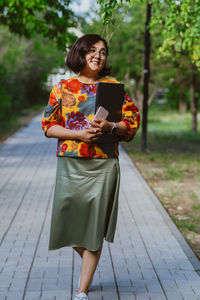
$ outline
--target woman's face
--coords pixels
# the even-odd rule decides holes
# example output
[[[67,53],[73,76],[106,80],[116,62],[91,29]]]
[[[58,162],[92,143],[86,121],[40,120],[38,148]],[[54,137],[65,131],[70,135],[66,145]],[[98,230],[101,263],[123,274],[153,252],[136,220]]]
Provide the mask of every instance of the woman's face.
[[[106,60],[106,58],[107,54],[105,44],[101,41],[96,42],[98,43],[93,44],[93,45],[89,51],[85,56],[86,64],[85,68],[89,70],[88,71],[92,72],[97,73],[104,67]]]

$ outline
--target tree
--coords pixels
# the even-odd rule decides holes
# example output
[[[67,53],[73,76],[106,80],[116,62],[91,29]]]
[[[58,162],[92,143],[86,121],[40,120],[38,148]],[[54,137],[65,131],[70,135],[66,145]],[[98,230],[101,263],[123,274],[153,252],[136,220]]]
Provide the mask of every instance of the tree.
[[[144,74],[143,70],[144,54],[144,32],[145,14],[146,6],[140,3],[136,2],[129,7],[119,8],[116,12],[115,21],[114,25],[111,21],[108,25],[103,25],[100,12],[97,10],[93,17],[88,23],[87,18],[83,18],[82,21],[81,26],[83,33],[97,33],[103,36],[110,44],[109,50],[108,63],[112,65],[112,75],[117,77],[117,79],[125,83],[128,92],[138,107],[142,110],[143,93],[142,95]],[[162,43],[162,41],[159,30],[152,36],[151,55],[151,75],[149,85],[149,90],[148,105],[149,107],[157,95],[159,90],[168,88],[172,91],[178,77],[177,90],[181,81],[184,82],[184,71],[182,67],[180,74],[177,75],[179,69],[173,64],[169,58],[156,58],[157,49],[159,48]],[[175,106],[178,98],[174,96],[172,105]],[[185,88],[189,86],[184,83],[181,85]],[[167,99],[172,102],[172,98]],[[122,14],[126,16],[123,18]]]
[[[152,33],[159,27],[160,32],[163,37],[163,42],[159,49],[159,54],[163,56],[174,57],[174,53],[181,53],[182,50],[187,52],[193,64],[199,68],[200,68],[200,61],[199,57],[200,49],[200,24],[199,20],[200,10],[200,0],[167,0],[163,1],[157,0],[149,0],[148,3],[152,5],[152,16],[150,24],[150,30]],[[98,2],[101,6],[102,12],[102,19],[105,25],[106,24],[113,21],[115,17],[114,13],[117,8],[125,6],[128,4],[131,6],[136,2],[143,4],[144,0],[98,0]]]
[[[22,108],[27,108],[36,104],[45,103],[47,102],[49,92],[46,87],[47,77],[53,68],[59,67],[64,64],[64,55],[62,51],[57,49],[56,43],[40,36],[37,36],[29,41],[24,38],[21,38],[9,32],[7,27],[0,26],[0,90],[1,97],[0,106],[0,120],[7,120],[20,112]]]
[[[147,127],[148,121],[147,123],[148,109],[149,86],[150,68],[150,54],[151,38],[149,30],[149,25],[151,18],[151,4],[147,3],[149,2],[147,0],[146,7],[146,17],[145,28],[144,43],[145,47],[144,60],[144,87],[143,92],[144,90],[143,104],[142,117],[143,115],[142,122],[142,142],[141,147],[142,151],[146,151],[147,147]]]
[[[104,36],[109,43],[110,43],[108,61],[112,66],[112,74],[117,77],[118,80],[123,81],[128,89],[128,91],[138,106],[142,109],[141,100],[141,86],[142,78],[141,65],[143,61],[144,45],[142,40],[144,35],[144,28],[143,24],[145,21],[144,14],[144,5],[143,7],[136,5],[130,9],[126,9],[123,13],[127,16],[124,18],[120,15],[121,11],[116,15],[115,23],[105,27],[102,23],[100,17],[100,13],[95,15],[94,19],[89,23],[83,22],[82,27],[82,31],[85,33],[98,33]],[[143,23],[141,21],[143,19]]]
[[[170,0],[161,1],[159,0],[152,0],[152,9],[153,17],[151,21],[151,32],[153,33],[155,28],[159,26],[161,34],[163,37],[163,42],[161,46],[157,52],[162,56],[174,58],[174,54],[179,54],[183,51],[187,52],[193,64],[197,66],[200,70],[200,62],[199,58],[200,48],[200,24],[199,20],[200,10],[200,0],[178,0],[180,1]]]
[[[197,89],[198,87],[197,82],[198,70],[200,70],[200,61],[199,57],[200,49],[200,24],[199,20],[200,8],[200,0],[168,0],[164,1],[156,0],[152,0],[148,2],[152,5],[152,16],[150,24],[150,31],[153,35],[155,30],[158,31],[158,27],[163,40],[162,44],[159,48],[158,53],[160,57],[168,57],[175,61],[184,53],[190,58],[190,86],[192,121],[192,130],[197,132],[197,116],[198,102]],[[102,7],[102,16],[104,23],[107,23],[113,21],[113,10],[121,5],[125,5],[127,2],[131,4],[138,0],[124,0],[119,1],[115,0],[98,0]]]
[[[177,60],[184,52],[189,57],[190,61],[189,65],[190,81],[190,101],[192,117],[192,131],[197,131],[197,111],[198,107],[197,84],[197,77],[200,70],[200,24],[199,20],[200,10],[200,0],[183,0],[177,1],[165,0],[167,1],[152,0],[153,6],[153,13],[154,17],[151,22],[151,33],[159,26],[163,38],[163,42],[157,53],[163,57],[169,57],[173,60]]]
[[[147,123],[148,107],[149,87],[150,65],[150,36],[149,25],[151,18],[151,5],[147,0],[146,5],[146,20],[145,25],[144,46],[145,49],[144,54],[144,80],[143,95],[142,116],[142,142],[141,147],[142,151],[146,151],[147,149]],[[123,0],[119,2],[116,0],[109,0],[105,1],[103,0],[99,0],[99,2],[102,6],[103,8],[103,12],[102,16],[103,20],[104,23],[108,23],[112,18],[112,10],[118,8],[123,4]],[[128,0],[124,0],[124,2],[131,2]]]
[[[0,5],[0,24],[8,26],[11,32],[27,38],[32,38],[38,34],[42,34],[45,38],[49,38],[51,40],[55,40],[60,49],[66,50],[66,44],[72,43],[75,39],[75,35],[68,30],[76,26],[76,18],[73,12],[69,7],[71,0],[39,0],[35,1],[25,0],[16,1],[10,0],[1,0]]]
[[[42,102],[49,96],[45,85],[48,75],[52,69],[61,66],[64,61],[64,54],[63,50],[66,51],[66,47],[74,41],[77,37],[69,30],[76,26],[77,19],[73,12],[69,7],[71,0],[38,0],[34,1],[24,0],[17,1],[13,0],[0,0],[0,7],[0,41],[1,48],[0,55],[0,90],[1,94],[0,113],[0,120],[5,120],[17,113],[23,108]]]

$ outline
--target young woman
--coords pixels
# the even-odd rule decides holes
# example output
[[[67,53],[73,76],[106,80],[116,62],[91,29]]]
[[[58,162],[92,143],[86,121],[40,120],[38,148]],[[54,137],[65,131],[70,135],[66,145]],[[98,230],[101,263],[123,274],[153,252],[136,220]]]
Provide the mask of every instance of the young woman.
[[[60,82],[51,92],[48,104],[43,114],[42,126],[46,136],[58,139],[57,154],[57,165],[56,182],[51,222],[49,250],[58,249],[65,246],[71,246],[82,257],[82,266],[79,286],[73,300],[88,300],[88,290],[97,266],[101,253],[104,239],[113,243],[117,220],[120,173],[118,158],[118,140],[128,141],[132,140],[139,126],[139,111],[127,94],[125,94],[122,112],[122,118],[120,122],[114,123],[101,119],[92,122],[95,110],[95,101],[97,82],[111,82],[118,83],[115,79],[106,77],[110,72],[111,68],[107,66],[108,47],[105,39],[95,34],[87,34],[78,39],[71,48],[66,61],[67,65],[77,76]],[[108,142],[101,143],[99,138],[103,135],[108,135]]]

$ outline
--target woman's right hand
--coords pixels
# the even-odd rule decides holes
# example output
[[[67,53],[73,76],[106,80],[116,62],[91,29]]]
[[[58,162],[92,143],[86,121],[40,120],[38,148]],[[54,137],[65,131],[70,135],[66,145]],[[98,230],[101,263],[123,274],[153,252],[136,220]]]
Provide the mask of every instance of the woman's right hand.
[[[84,142],[90,144],[90,143],[94,143],[103,133],[98,129],[92,128],[86,128],[88,129],[80,130],[78,134],[78,139],[79,139]]]
[[[93,143],[103,134],[100,128],[96,128],[91,126],[83,130],[75,130],[67,129],[59,125],[54,125],[48,129],[46,135],[48,136],[46,137],[51,137],[63,139],[73,140],[75,139],[80,140],[86,143]]]

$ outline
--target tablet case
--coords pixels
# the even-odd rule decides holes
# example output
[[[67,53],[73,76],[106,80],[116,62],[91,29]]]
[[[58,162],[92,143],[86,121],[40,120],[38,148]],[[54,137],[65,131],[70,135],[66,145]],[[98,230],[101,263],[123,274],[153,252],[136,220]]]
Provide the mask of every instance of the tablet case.
[[[95,112],[96,112],[99,106],[103,106],[109,113],[107,120],[111,122],[117,122],[121,121],[122,113],[122,106],[124,99],[124,84],[114,83],[109,83],[99,82],[97,85],[96,101],[95,106]],[[105,133],[94,143],[101,144],[105,144],[114,143],[119,141],[119,136],[115,134],[109,133]]]
[[[109,113],[107,120],[113,122],[118,122],[121,120],[122,112],[122,106],[124,99],[124,84],[118,83],[110,83],[100,82],[97,84],[96,103],[95,108],[95,112],[96,112],[99,106],[103,106]]]

